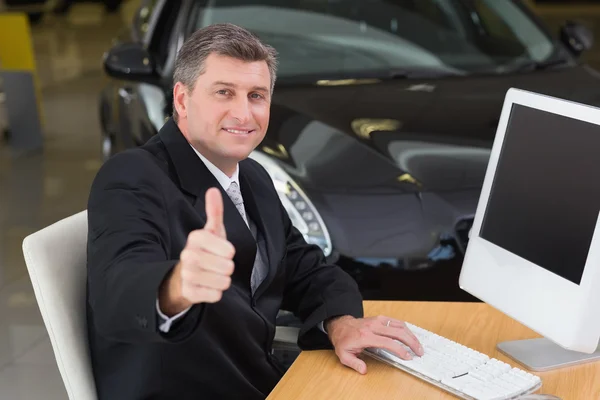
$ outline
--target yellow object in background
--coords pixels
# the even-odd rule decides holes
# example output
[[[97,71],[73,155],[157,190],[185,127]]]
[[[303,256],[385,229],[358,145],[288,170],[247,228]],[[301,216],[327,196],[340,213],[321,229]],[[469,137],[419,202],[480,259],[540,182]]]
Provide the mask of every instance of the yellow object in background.
[[[0,13],[0,69],[7,70],[21,70],[35,71],[35,62],[33,52],[29,22],[26,14],[22,13]]]
[[[0,71],[5,80],[10,74],[10,72],[29,72],[32,76],[34,84],[37,109],[39,115],[40,123],[43,127],[43,112],[41,104],[41,90],[39,80],[37,75],[31,31],[28,17],[25,13],[17,12],[0,13]]]

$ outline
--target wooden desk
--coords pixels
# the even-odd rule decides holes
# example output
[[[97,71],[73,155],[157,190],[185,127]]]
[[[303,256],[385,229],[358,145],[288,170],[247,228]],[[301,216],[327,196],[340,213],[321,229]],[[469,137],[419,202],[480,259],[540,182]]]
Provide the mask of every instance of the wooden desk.
[[[399,369],[387,365],[367,356],[362,358],[366,361],[368,372],[363,376],[341,364],[333,351],[304,351],[298,358],[267,399],[299,400],[342,399],[346,400],[387,399],[429,400],[456,399],[454,396]],[[439,334],[519,368],[525,369],[495,349],[497,342],[540,337],[539,335],[484,303],[458,303],[366,301],[364,307],[366,316],[383,315],[407,321]],[[555,394],[565,400],[600,400],[600,361],[578,366],[547,372],[535,373],[543,379],[543,385],[539,393]]]

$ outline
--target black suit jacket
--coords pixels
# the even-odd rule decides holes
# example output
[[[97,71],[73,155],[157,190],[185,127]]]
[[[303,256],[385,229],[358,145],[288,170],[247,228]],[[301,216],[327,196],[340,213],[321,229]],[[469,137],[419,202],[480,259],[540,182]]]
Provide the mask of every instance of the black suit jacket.
[[[280,308],[292,311],[303,321],[298,344],[305,349],[332,348],[328,338],[316,327],[319,322],[337,315],[363,316],[362,299],[355,282],[338,267],[326,264],[321,250],[316,246],[307,244],[291,223],[269,176],[260,164],[248,158],[240,163],[240,186],[248,214],[265,239],[268,258],[268,274],[253,296],[250,289],[250,277],[257,248],[255,240],[231,200],[185,139],[174,122],[170,119],[157,135],[143,146],[120,153],[105,163],[93,182],[88,204],[88,328],[93,370],[100,400],[199,399],[264,399],[283,375],[271,354],[276,315]],[[158,329],[159,319],[156,310],[159,286],[177,262],[190,231],[202,228],[205,222],[204,193],[210,187],[221,188],[224,202],[224,220],[228,239],[236,248],[232,284],[218,303],[196,305],[165,334]]]

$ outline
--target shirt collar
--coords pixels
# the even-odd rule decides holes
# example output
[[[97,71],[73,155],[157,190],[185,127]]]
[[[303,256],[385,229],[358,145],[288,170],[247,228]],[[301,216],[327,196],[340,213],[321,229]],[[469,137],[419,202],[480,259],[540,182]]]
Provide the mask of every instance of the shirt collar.
[[[236,168],[231,178],[229,177],[222,171],[212,163],[197,150],[192,146],[190,145],[195,152],[204,163],[209,171],[213,174],[225,191],[227,190],[232,182],[236,182],[239,188],[239,164],[236,164]]]

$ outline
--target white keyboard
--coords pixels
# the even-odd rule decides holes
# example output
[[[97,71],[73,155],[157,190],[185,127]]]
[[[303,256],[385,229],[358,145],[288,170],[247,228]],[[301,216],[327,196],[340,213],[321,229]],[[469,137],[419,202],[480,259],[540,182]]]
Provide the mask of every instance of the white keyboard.
[[[370,348],[365,351],[367,355],[393,365],[449,392],[463,399],[474,400],[508,400],[537,391],[543,383],[539,377],[505,363],[409,323],[406,326],[413,332],[423,346],[424,353],[422,357],[415,355],[406,345],[402,344],[413,356],[413,360],[404,360],[383,349]]]

